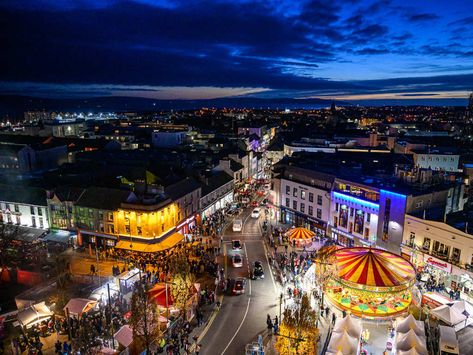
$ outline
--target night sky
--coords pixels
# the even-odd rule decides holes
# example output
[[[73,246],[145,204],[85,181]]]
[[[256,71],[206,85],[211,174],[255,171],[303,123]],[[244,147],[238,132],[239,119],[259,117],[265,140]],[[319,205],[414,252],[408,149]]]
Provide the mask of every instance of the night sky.
[[[0,93],[23,94],[47,97],[120,95],[156,98],[209,98],[241,95],[300,98],[325,96],[342,99],[437,98],[464,98],[473,87],[473,0],[397,0],[377,1],[333,0],[306,1],[286,0],[249,1],[108,0],[0,0]]]

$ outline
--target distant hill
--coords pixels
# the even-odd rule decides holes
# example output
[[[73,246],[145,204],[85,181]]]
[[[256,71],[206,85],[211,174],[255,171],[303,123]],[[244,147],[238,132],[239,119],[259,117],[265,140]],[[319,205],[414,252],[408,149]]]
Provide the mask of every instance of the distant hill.
[[[224,107],[239,108],[270,108],[274,109],[278,108],[283,109],[288,108],[292,109],[297,108],[318,108],[330,106],[333,100],[315,99],[271,98],[256,98],[246,97],[224,98],[201,100],[157,100],[145,98],[127,97],[106,97],[57,99],[12,95],[0,95],[0,114],[2,117],[6,115],[13,117],[21,117],[24,111],[35,110],[58,111],[80,111],[84,112],[89,111],[97,112],[118,111],[146,111],[180,109],[196,109],[204,107],[213,107],[220,108]],[[341,105],[344,103],[338,102],[336,103]]]

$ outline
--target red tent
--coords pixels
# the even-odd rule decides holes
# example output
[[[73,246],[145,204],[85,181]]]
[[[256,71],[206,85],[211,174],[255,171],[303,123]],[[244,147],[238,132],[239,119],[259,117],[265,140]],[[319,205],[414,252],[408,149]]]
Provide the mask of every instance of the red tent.
[[[150,300],[154,300],[158,305],[163,307],[170,306],[173,304],[173,298],[172,300],[171,290],[169,286],[167,288],[167,303],[166,300],[166,284],[157,283],[152,289],[151,288],[148,292],[150,299]]]

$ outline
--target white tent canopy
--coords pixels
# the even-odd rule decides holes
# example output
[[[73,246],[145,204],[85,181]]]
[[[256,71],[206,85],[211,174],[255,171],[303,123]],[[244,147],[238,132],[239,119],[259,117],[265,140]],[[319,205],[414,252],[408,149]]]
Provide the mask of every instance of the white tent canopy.
[[[346,330],[342,332],[336,332],[332,333],[331,339],[327,349],[329,353],[341,354],[346,355],[356,354],[358,347],[358,339],[350,336]]]
[[[473,318],[473,305],[472,305],[464,300],[460,300],[458,301],[454,301],[454,302],[450,304],[450,303],[447,305],[451,305],[451,308],[459,313],[463,314],[467,317]]]
[[[425,332],[424,323],[421,321],[417,321],[412,314],[408,314],[410,315],[404,319],[400,321],[395,330],[399,333],[405,333],[409,332],[410,329],[414,330],[415,334],[419,336],[425,336]]]
[[[341,332],[346,331],[350,336],[356,338],[357,340],[360,336],[362,329],[360,323],[359,325],[359,321],[355,321],[350,315],[347,315],[347,316],[341,319],[337,319],[337,321],[333,329],[333,332]]]
[[[17,313],[17,318],[21,325],[27,328],[33,327],[32,326],[50,318],[54,314],[50,310],[45,304],[45,301],[40,303],[36,304],[22,310]]]
[[[114,338],[114,339],[118,341],[122,346],[127,347],[133,342],[133,332],[130,326],[128,325],[124,325],[115,333]]]
[[[64,308],[64,312],[68,311],[70,316],[74,316],[79,317],[84,313],[88,312],[91,309],[97,304],[97,301],[81,298],[72,298],[66,305]]]
[[[449,306],[450,305],[441,305],[431,311],[431,315],[445,322],[446,324],[451,325],[455,325],[459,323],[464,322],[467,317],[463,314],[459,312],[454,308]]]
[[[427,351],[425,338],[421,336],[417,336],[413,329],[404,334],[400,333],[397,334],[396,343],[396,351],[409,351],[414,348],[418,353],[424,355],[428,355],[428,351]]]
[[[398,351],[397,350],[396,355],[423,355],[417,351],[415,347],[411,348],[410,350],[406,351]]]

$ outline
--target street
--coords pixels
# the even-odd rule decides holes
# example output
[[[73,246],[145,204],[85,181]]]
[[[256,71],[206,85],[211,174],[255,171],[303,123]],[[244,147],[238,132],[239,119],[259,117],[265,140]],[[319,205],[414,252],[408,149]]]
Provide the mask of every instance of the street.
[[[273,319],[279,312],[279,300],[276,286],[273,280],[270,267],[266,255],[264,243],[261,234],[260,224],[264,219],[264,211],[258,220],[250,216],[253,207],[249,207],[243,211],[239,217],[244,221],[243,232],[233,232],[231,222],[224,232],[224,247],[226,278],[247,277],[246,293],[242,295],[225,295],[221,309],[202,340],[202,354],[239,354],[244,353],[245,345],[257,340],[258,335],[267,335],[266,322],[266,317],[269,313]],[[232,250],[231,241],[238,238],[243,244],[243,248],[239,252],[243,258],[243,267],[237,269],[232,266],[231,257],[237,252]],[[257,260],[262,262],[265,275],[265,279],[249,280],[249,272],[252,265]]]

